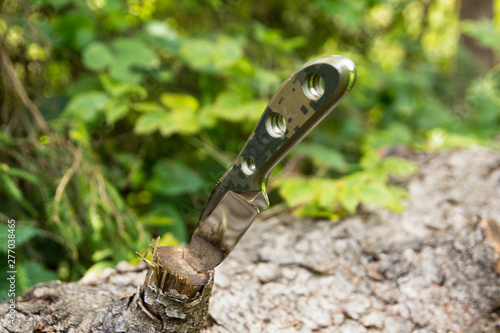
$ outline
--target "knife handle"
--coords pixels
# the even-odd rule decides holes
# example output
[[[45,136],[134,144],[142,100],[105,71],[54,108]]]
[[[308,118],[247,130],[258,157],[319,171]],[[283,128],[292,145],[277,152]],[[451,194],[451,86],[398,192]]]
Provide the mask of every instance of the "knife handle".
[[[305,64],[288,77],[271,100],[248,140],[232,166],[221,179],[220,183],[229,189],[236,191],[262,191],[269,175],[272,170],[296,144],[300,142],[323,118],[327,116],[348,93],[354,85],[356,74],[355,64],[349,59],[335,54],[315,59]]]

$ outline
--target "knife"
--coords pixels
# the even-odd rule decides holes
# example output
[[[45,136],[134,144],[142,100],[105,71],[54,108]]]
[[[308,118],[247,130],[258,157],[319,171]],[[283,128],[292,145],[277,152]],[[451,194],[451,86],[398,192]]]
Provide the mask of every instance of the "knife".
[[[239,155],[229,169],[220,179],[213,190],[201,215],[187,250],[186,261],[198,272],[209,270],[221,263],[235,246],[260,212],[270,206],[266,192],[266,185],[269,174],[288,152],[310,132],[324,117],[328,115],[349,92],[355,83],[356,75],[355,64],[349,59],[335,54],[315,59],[306,63],[288,77],[271,100]]]

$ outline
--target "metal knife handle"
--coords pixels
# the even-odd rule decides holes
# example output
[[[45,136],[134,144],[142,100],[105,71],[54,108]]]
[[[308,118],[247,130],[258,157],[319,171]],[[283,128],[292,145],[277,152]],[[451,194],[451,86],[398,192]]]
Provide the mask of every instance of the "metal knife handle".
[[[301,141],[323,118],[329,114],[342,99],[346,96],[353,86],[356,78],[356,71],[354,63],[350,59],[336,55],[332,55],[315,59],[305,64],[289,76],[271,100],[247,142],[232,166],[220,180],[221,185],[235,191],[261,191],[271,171],[297,143]]]
[[[265,184],[271,171],[295,145],[305,137],[347,94],[354,84],[356,75],[355,67],[352,61],[340,56],[327,56],[308,62],[296,71],[286,80],[272,99],[241,152],[232,166],[224,175],[214,189],[201,216],[189,246],[187,260],[190,265],[199,272],[209,270],[220,264],[234,247],[262,209],[268,208],[269,204],[265,190]]]

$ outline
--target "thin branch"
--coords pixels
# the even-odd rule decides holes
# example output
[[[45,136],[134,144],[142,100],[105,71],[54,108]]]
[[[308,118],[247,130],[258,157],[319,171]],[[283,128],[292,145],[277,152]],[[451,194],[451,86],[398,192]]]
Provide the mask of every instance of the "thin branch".
[[[5,45],[2,39],[2,37],[0,34],[0,64],[5,80],[9,80],[12,88],[11,94],[17,97],[22,104],[26,107],[31,114],[35,122],[38,127],[44,134],[49,135],[49,128],[45,120],[38,109],[36,105],[32,102],[18,77],[16,76],[13,65],[9,57],[5,51]]]
[[[207,139],[201,140],[195,137],[186,137],[185,140],[190,144],[197,148],[204,150],[210,157],[216,161],[221,165],[226,168],[231,166],[233,160],[225,153],[209,143]]]
[[[74,155],[75,157],[74,161],[72,165],[64,174],[58,186],[57,186],[54,198],[52,205],[53,206],[51,219],[59,228],[63,234],[66,240],[73,242],[72,237],[69,235],[59,219],[59,204],[62,199],[63,194],[69,182],[74,175],[77,171],[80,166],[81,161],[83,157],[79,151],[75,151]],[[75,253],[72,254],[75,255]]]

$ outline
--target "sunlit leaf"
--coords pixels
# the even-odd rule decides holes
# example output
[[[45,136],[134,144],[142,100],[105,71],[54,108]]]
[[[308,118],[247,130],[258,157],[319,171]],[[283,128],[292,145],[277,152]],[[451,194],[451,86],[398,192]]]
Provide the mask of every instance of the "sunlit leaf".
[[[279,191],[280,195],[284,198],[288,205],[292,207],[311,202],[315,199],[315,195],[314,191],[310,191],[307,185],[309,181],[305,178],[289,178],[280,180],[277,184],[279,187]]]
[[[179,51],[179,54],[186,63],[193,68],[200,71],[216,73],[227,69],[235,64],[243,55],[243,51],[240,43],[228,36],[221,35],[214,41],[207,39],[191,39],[187,42],[183,44]]]
[[[418,168],[414,163],[406,159],[401,158],[393,156],[391,156],[384,159],[382,165],[383,170],[391,174],[402,176],[407,176],[413,174],[417,172]]]
[[[106,120],[108,124],[113,124],[120,119],[124,117],[128,114],[129,111],[129,107],[126,99],[112,99],[106,106],[105,110]]]
[[[226,91],[218,95],[214,103],[206,106],[201,110],[202,116],[207,118],[205,119],[216,118],[234,122],[245,121],[257,121],[260,117],[267,106],[267,102],[262,100],[246,101],[232,91]]]
[[[395,211],[399,212],[403,210],[404,206],[400,197],[390,190],[385,184],[376,182],[369,182],[362,185],[359,189],[359,193],[361,201],[366,204],[371,205],[376,205],[388,208]]]
[[[360,164],[363,169],[367,170],[371,170],[376,168],[380,165],[381,159],[381,157],[377,151],[372,149],[368,149],[365,153],[361,159]]]
[[[492,48],[500,51],[500,27],[494,25],[494,23],[488,19],[484,18],[480,20],[466,20],[461,22],[461,29],[465,34],[470,36],[477,40],[483,47],[488,48]]]
[[[112,268],[116,265],[112,264],[114,263],[103,261],[96,263],[86,270],[85,275],[92,274],[97,274],[102,272],[106,269],[108,268]]]
[[[98,42],[94,42],[85,47],[82,54],[82,60],[85,65],[89,68],[93,70],[101,70],[106,68],[114,59],[113,55],[109,49],[104,43]]]
[[[367,134],[366,139],[366,143],[373,149],[384,147],[389,147],[397,145],[409,145],[412,143],[413,137],[411,130],[407,125],[400,122],[393,121],[387,128],[372,132]]]
[[[181,44],[180,38],[176,30],[165,22],[155,21],[157,20],[152,20],[145,25],[145,30],[149,36],[153,37],[153,41],[166,48],[172,51],[177,51]]]
[[[180,108],[183,109],[188,109],[194,111],[198,110],[199,104],[197,99],[190,95],[185,94],[163,93],[160,98],[163,104],[168,107],[172,109]]]
[[[360,198],[352,189],[348,189],[344,191],[339,195],[339,200],[342,205],[349,213],[354,214],[360,202]]]
[[[162,106],[157,103],[151,102],[143,102],[141,103],[137,103],[133,104],[134,111],[135,110],[141,112],[148,113],[152,112],[153,113],[163,113],[166,111],[165,110]]]
[[[88,91],[90,92],[81,93],[74,96],[69,102],[63,111],[67,116],[71,116],[81,120],[87,123],[94,121],[100,115],[109,99],[109,97],[104,93],[100,91]]]
[[[156,53],[145,43],[135,38],[125,38],[124,37],[115,39],[112,43],[113,50],[116,52],[116,56],[121,59],[124,63],[151,66],[156,64],[158,60]]]
[[[178,239],[176,239],[172,233],[168,232],[166,233],[160,237],[159,245],[162,246],[179,246],[179,242]]]
[[[166,115],[162,112],[150,112],[140,115],[138,118],[135,125],[134,130],[137,134],[149,134],[157,130],[160,125],[160,120]]]
[[[195,113],[192,109],[186,109],[178,108],[170,111],[161,121],[159,125],[159,129],[161,134],[165,136],[169,136],[176,133],[185,134],[187,135],[197,133],[200,129],[200,124],[197,117]]]
[[[140,221],[145,225],[152,226],[169,226],[173,224],[173,220],[171,217],[163,215],[154,212],[149,214],[142,217],[141,217]]]

